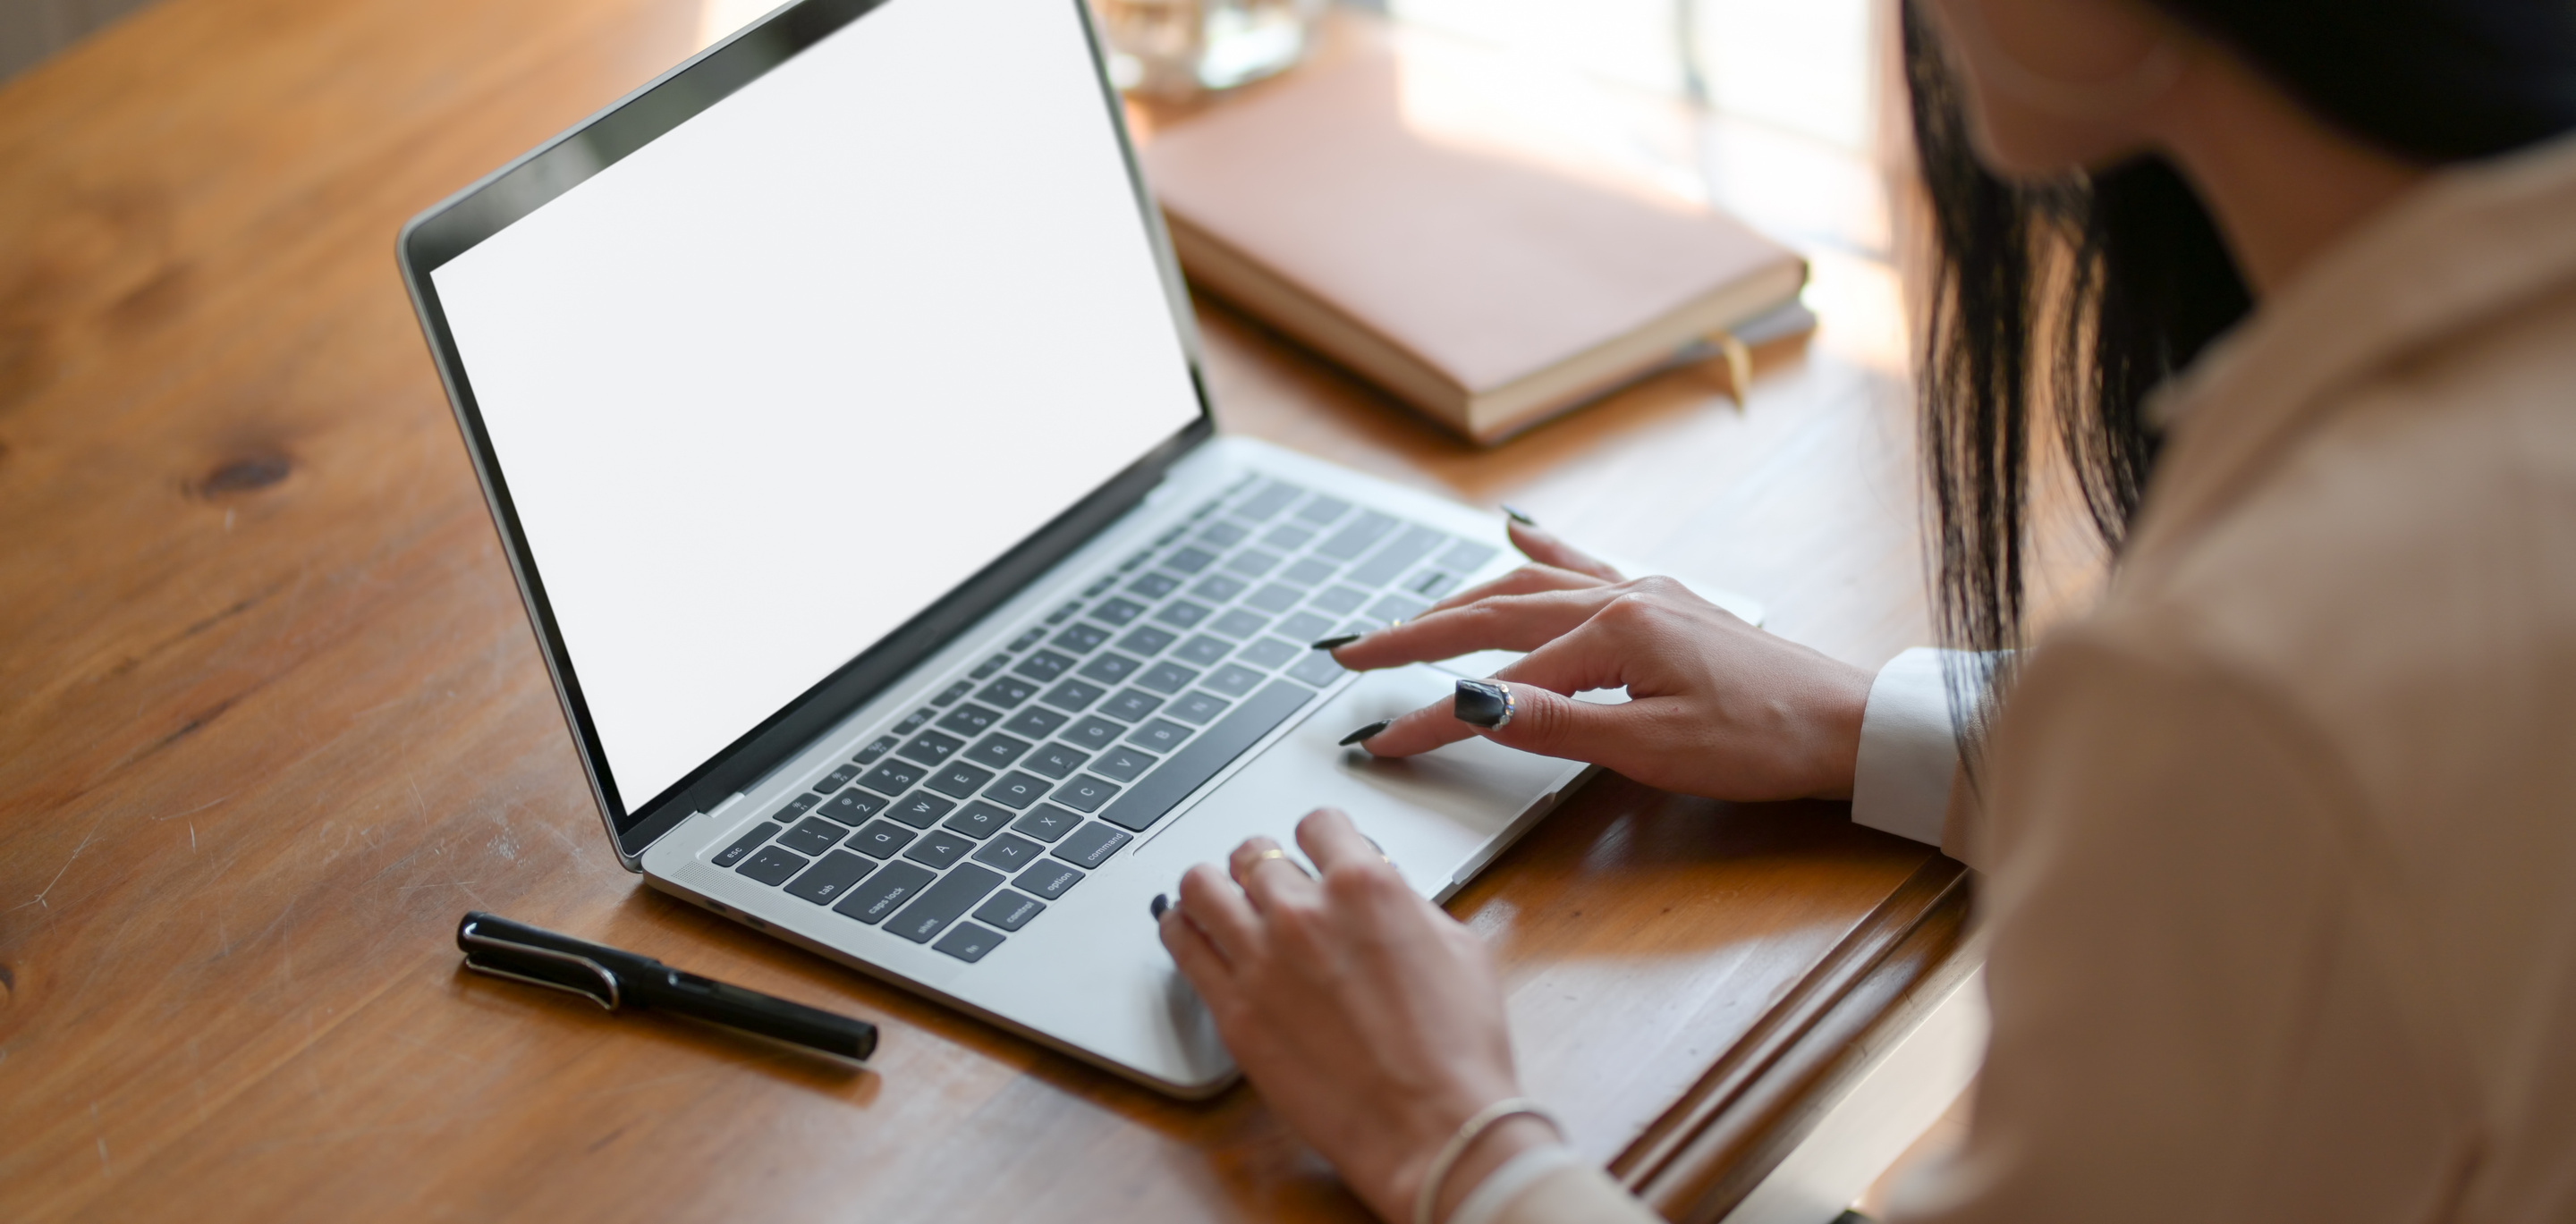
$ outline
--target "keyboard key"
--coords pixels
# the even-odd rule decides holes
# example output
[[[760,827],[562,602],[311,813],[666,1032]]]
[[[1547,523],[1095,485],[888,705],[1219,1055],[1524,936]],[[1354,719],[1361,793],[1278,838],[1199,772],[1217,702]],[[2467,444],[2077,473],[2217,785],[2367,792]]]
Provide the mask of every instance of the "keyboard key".
[[[963,833],[978,840],[982,840],[1007,827],[1015,817],[1015,813],[979,800],[964,805],[944,823],[943,827]]]
[[[1190,728],[1158,717],[1133,731],[1127,738],[1128,742],[1155,752],[1171,752],[1190,736]]]
[[[1157,600],[1169,594],[1180,586],[1181,580],[1159,572],[1151,572],[1142,575],[1128,584],[1126,589],[1148,601]]]
[[[1086,589],[1083,593],[1083,598],[1088,599],[1095,598],[1110,589],[1115,582],[1115,575],[1099,579]]]
[[[1176,600],[1162,608],[1154,615],[1156,620],[1179,629],[1189,629],[1207,617],[1213,609],[1188,600]]]
[[[1039,650],[1026,657],[1013,669],[1013,673],[1044,683],[1052,682],[1077,662],[1074,658],[1052,650]]]
[[[953,710],[939,721],[939,726],[962,736],[972,737],[984,733],[1003,717],[999,712],[974,703],[968,703]]]
[[[1091,612],[1092,617],[1114,627],[1124,626],[1146,610],[1146,606],[1124,598],[1113,598],[1104,601],[1094,607]]]
[[[828,817],[844,825],[854,826],[883,810],[890,800],[853,787],[843,792],[817,810],[817,814]]]
[[[835,912],[871,925],[878,923],[935,879],[934,873],[912,864],[896,862],[886,865],[846,892],[841,902],[834,906]]]
[[[1192,638],[1175,651],[1173,657],[1202,667],[1211,665],[1225,657],[1233,648],[1231,643],[1224,639],[1202,634]]]
[[[1095,752],[1112,744],[1125,733],[1125,727],[1117,723],[1095,716],[1080,721],[1063,733],[1062,738],[1071,743]]]
[[[1054,706],[1069,713],[1078,712],[1087,707],[1108,690],[1102,686],[1075,679],[1067,679],[1050,688],[1040,699],[1042,703]],[[1033,708],[1014,720],[1011,726],[1030,716],[1043,715],[1060,723],[1067,715]]]
[[[887,923],[886,930],[918,943],[926,942],[1001,884],[1004,877],[989,870],[970,864],[950,873],[922,891],[918,897]]]
[[[860,779],[858,784],[887,796],[899,795],[908,788],[919,782],[925,771],[919,767],[902,761],[887,761]]]
[[[1265,637],[1244,648],[1237,658],[1255,667],[1274,669],[1298,657],[1307,650],[1306,646],[1292,643],[1273,637]]]
[[[1006,932],[1017,931],[1046,908],[1043,902],[1006,888],[989,899],[974,912],[974,919]]]
[[[985,680],[1009,664],[1008,654],[997,654],[976,667],[969,675],[969,679],[978,681]]]
[[[1149,548],[1128,558],[1118,567],[1121,573],[1130,572],[1142,565],[1152,554],[1153,549]]]
[[[1259,578],[1278,566],[1282,559],[1278,554],[1256,548],[1243,550],[1232,557],[1225,564],[1225,569],[1249,578]]]
[[[1213,604],[1220,604],[1232,599],[1246,588],[1245,583],[1221,574],[1214,574],[1203,579],[1190,589],[1192,594]]]
[[[1034,741],[1044,738],[1067,721],[1069,716],[1048,709],[1033,707],[1013,717],[1002,725],[1004,730]],[[1065,685],[1061,684],[1056,687],[1061,690]]]
[[[1306,528],[1290,524],[1282,524],[1265,533],[1262,538],[1263,544],[1281,553],[1292,553],[1301,548],[1314,537],[1314,532]]]
[[[1109,638],[1108,630],[1086,622],[1070,626],[1056,636],[1051,645],[1078,655],[1087,653]]]
[[[1379,600],[1369,608],[1368,615],[1383,622],[1391,623],[1410,619],[1428,608],[1427,602],[1400,595],[1390,595]]]
[[[1093,763],[1092,768],[1104,776],[1120,782],[1129,782],[1140,776],[1158,762],[1157,756],[1129,747],[1116,747],[1102,753]]]
[[[1427,527],[1410,526],[1390,544],[1345,574],[1345,581],[1365,587],[1383,587],[1450,541],[1444,533]]]
[[[1332,576],[1337,567],[1329,562],[1309,557],[1294,562],[1277,576],[1283,581],[1310,588],[1319,584]]]
[[[1162,704],[1162,699],[1133,688],[1123,690],[1100,707],[1100,713],[1131,723],[1144,719]]]
[[[1177,639],[1177,634],[1150,626],[1142,626],[1131,631],[1117,642],[1119,648],[1141,658],[1149,658],[1158,653]]]
[[[1129,829],[1143,831],[1306,704],[1314,694],[1297,684],[1276,680],[1253,695],[1134,786],[1103,813],[1102,818]],[[1081,862],[1059,848],[1056,854]]]
[[[1093,820],[1068,836],[1050,851],[1053,855],[1089,869],[1096,869],[1122,846],[1132,839],[1130,834]]]
[[[723,868],[734,867],[747,857],[758,847],[784,827],[774,822],[762,822],[713,858],[714,865]]]
[[[898,756],[926,765],[937,766],[965,745],[962,740],[935,731],[925,731],[916,736],[897,752]]]
[[[1271,481],[1241,503],[1232,511],[1235,515],[1256,521],[1266,520],[1297,499],[1304,491],[1296,486],[1280,481]]]
[[[1453,544],[1437,558],[1437,563],[1441,568],[1460,574],[1472,573],[1484,565],[1498,550],[1492,547],[1467,541],[1460,541]]]
[[[1029,742],[996,732],[980,741],[967,751],[965,759],[987,768],[998,769],[1008,767],[1019,759],[1031,746]]]
[[[937,950],[969,963],[975,963],[1006,940],[1004,936],[970,922],[961,924],[934,946]]]
[[[1321,556],[1343,562],[1352,561],[1377,542],[1397,525],[1397,520],[1379,512],[1367,511],[1317,546],[1314,551]]]
[[[1117,794],[1120,788],[1088,775],[1077,775],[1074,779],[1059,786],[1052,796],[1055,802],[1079,812],[1090,813]]]
[[[1284,673],[1291,678],[1319,688],[1328,686],[1348,673],[1327,652],[1310,650],[1308,654]]]
[[[1156,665],[1137,678],[1137,685],[1166,695],[1175,692],[1191,683],[1200,673],[1195,669],[1182,666],[1175,662],[1167,661]]]
[[[1447,572],[1434,569],[1422,572],[1409,579],[1402,585],[1403,589],[1416,595],[1435,600],[1443,596],[1457,585],[1457,579]]]
[[[839,841],[847,829],[833,822],[816,817],[810,817],[779,836],[776,843],[809,856],[820,854]]]
[[[1075,884],[1085,878],[1084,873],[1068,865],[1051,861],[1042,861],[1022,873],[1012,881],[1014,887],[1049,900],[1058,899]]]
[[[1050,785],[1049,781],[1024,772],[1014,771],[1005,775],[984,792],[987,798],[1016,810],[1024,809],[1045,795]]]
[[[1039,804],[1010,825],[1012,831],[1050,844],[1081,823],[1082,817],[1051,804]]]
[[[1310,601],[1312,605],[1326,613],[1338,616],[1347,614],[1357,609],[1369,599],[1368,594],[1352,587],[1337,585],[1314,596]]]
[[[916,792],[895,805],[888,813],[892,818],[917,829],[928,828],[956,806],[952,801],[924,791]]]
[[[1195,546],[1178,549],[1164,560],[1164,565],[1186,574],[1198,573],[1216,560],[1216,554]]]
[[[967,694],[973,687],[971,681],[958,681],[933,699],[933,705],[944,707],[950,705]]]
[[[1037,691],[1037,686],[1021,678],[1005,676],[990,683],[977,694],[977,700],[1001,710],[1013,709],[1024,702]]]
[[[1206,687],[1229,696],[1239,697],[1252,691],[1268,678],[1260,672],[1239,664],[1228,664],[1208,676],[1205,681]]]
[[[1044,629],[1032,628],[1021,635],[1007,646],[1007,650],[1015,654],[1036,644],[1044,635]]]
[[[850,836],[844,844],[849,848],[879,859],[891,858],[914,840],[917,834],[890,821],[880,820],[871,823]]]
[[[1330,524],[1350,508],[1349,503],[1329,496],[1318,495],[1299,509],[1294,517],[1305,522],[1319,525]]]
[[[824,802],[824,794],[807,792],[794,796],[777,811],[769,818],[783,823],[790,822]]]
[[[972,854],[973,861],[993,867],[1006,873],[1015,872],[1036,861],[1045,851],[1040,843],[1006,832],[988,842]]]
[[[848,888],[876,869],[877,863],[845,851],[835,851],[822,859],[787,886],[786,892],[819,905],[826,905],[840,898]]]
[[[1044,623],[1048,626],[1059,625],[1079,612],[1082,606],[1080,602],[1076,601],[1061,606],[1046,617]]]
[[[909,734],[927,724],[936,711],[929,707],[923,707],[905,718],[893,728],[893,733],[898,736]]]
[[[1222,713],[1230,703],[1205,692],[1193,691],[1172,703],[1165,711],[1170,717],[1195,725],[1204,725]]]
[[[903,852],[903,857],[926,865],[934,869],[945,869],[962,859],[973,847],[973,841],[953,831],[945,829],[935,829],[926,832]]]
[[[1256,591],[1244,601],[1246,606],[1274,614],[1285,612],[1304,598],[1304,591],[1278,583],[1270,583]]]
[[[772,887],[783,884],[808,865],[809,860],[772,844],[760,849],[737,868],[739,872]]]
[[[1189,530],[1189,523],[1184,523],[1167,529],[1155,538],[1153,547],[1158,548],[1166,546],[1177,540]],[[1210,507],[1202,506],[1200,511],[1192,513],[1192,522],[1202,516]]]
[[[862,766],[871,764],[892,750],[899,741],[894,735],[882,735],[872,741],[853,758],[853,763]]]
[[[1049,744],[1039,749],[1023,763],[1025,769],[1049,778],[1060,780],[1068,776],[1086,762],[1089,754],[1058,744]]]
[[[1083,677],[1111,686],[1116,686],[1143,665],[1137,660],[1113,651],[1100,654],[1083,667],[1080,673]]]
[[[1218,617],[1207,626],[1214,632],[1239,640],[1247,639],[1259,632],[1268,624],[1269,618],[1248,609],[1238,608],[1229,611]]]
[[[958,799],[966,798],[992,779],[994,775],[991,771],[960,763],[952,763],[941,770],[925,783],[928,788]]]
[[[1231,547],[1248,537],[1249,531],[1240,525],[1221,521],[1210,525],[1200,532],[1200,539],[1213,548],[1221,550]]]
[[[844,765],[836,768],[814,784],[813,790],[821,795],[829,795],[848,785],[859,775],[860,770],[856,766]],[[796,811],[800,813],[805,809],[800,808]]]
[[[1329,635],[1335,623],[1332,619],[1310,612],[1301,612],[1281,620],[1272,630],[1277,636],[1295,643],[1309,643]]]

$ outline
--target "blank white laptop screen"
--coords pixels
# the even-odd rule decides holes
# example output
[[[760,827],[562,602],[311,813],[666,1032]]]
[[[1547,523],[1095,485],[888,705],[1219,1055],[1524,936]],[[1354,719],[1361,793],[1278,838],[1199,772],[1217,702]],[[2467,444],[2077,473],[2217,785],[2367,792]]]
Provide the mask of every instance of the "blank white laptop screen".
[[[437,269],[431,275],[620,795],[630,811],[648,801],[1192,421],[1200,412],[1174,319],[1072,0],[891,0]]]

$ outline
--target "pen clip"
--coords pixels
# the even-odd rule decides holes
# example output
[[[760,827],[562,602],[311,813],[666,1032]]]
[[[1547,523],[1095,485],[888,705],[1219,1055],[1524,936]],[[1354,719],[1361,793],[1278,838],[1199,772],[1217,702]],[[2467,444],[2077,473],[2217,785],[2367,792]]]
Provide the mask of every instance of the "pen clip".
[[[484,935],[470,923],[459,934],[459,942],[485,950],[496,960],[505,962],[514,958],[530,958],[569,968],[595,977],[604,989],[605,998],[587,988],[564,981],[511,970],[480,960],[470,951],[464,962],[466,968],[477,973],[552,988],[581,996],[614,1013],[622,1004],[621,982],[611,971],[593,959],[531,945],[514,943]]]

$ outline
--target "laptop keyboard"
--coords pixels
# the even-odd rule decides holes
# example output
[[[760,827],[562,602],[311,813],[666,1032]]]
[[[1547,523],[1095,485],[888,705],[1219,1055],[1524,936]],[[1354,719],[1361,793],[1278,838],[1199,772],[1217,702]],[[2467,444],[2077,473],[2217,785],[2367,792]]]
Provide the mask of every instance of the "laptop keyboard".
[[[1497,550],[1286,483],[1254,478],[1209,503],[943,688],[930,704],[900,719],[712,859],[751,879],[965,961],[978,962],[1252,746],[1348,674],[1310,642],[1415,616],[1492,558]]]

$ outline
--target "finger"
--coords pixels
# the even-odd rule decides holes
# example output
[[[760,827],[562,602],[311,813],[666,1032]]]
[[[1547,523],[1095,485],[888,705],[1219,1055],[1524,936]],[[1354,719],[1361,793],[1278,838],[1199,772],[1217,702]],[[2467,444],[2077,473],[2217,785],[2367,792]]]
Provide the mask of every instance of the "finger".
[[[1318,808],[1300,820],[1296,830],[1296,838],[1299,845],[1320,870],[1328,872],[1353,866],[1386,865],[1387,861],[1382,849],[1363,834],[1344,812],[1331,808]]]
[[[1453,698],[1445,698],[1394,719],[1379,733],[1360,743],[1374,757],[1397,758],[1420,754],[1475,736],[1479,729],[1456,719],[1453,712]]]
[[[1157,921],[1161,940],[1180,971],[1213,1007],[1216,995],[1233,990],[1231,968],[1200,927],[1179,907],[1168,908]]]
[[[1607,707],[1573,700],[1568,693],[1624,686],[1625,647],[1594,621],[1536,650],[1495,675],[1513,692],[1513,720],[1499,728],[1478,728],[1455,718],[1453,697],[1395,719],[1384,731],[1362,743],[1374,756],[1397,757],[1419,754],[1479,734],[1500,744],[1540,754],[1603,764],[1626,758],[1646,742],[1642,737],[1656,714],[1637,703]]]
[[[1463,607],[1425,613],[1415,619],[1375,631],[1333,651],[1334,660],[1353,670],[1368,670],[1452,658],[1482,650],[1533,651],[1586,623],[1602,608],[1625,593],[1624,586],[1594,585],[1581,588],[1485,599]]]
[[[1198,864],[1184,873],[1178,889],[1185,916],[1203,932],[1217,951],[1230,964],[1241,964],[1247,957],[1256,955],[1264,945],[1261,921],[1240,890],[1211,864]]]
[[[1507,522],[1507,531],[1513,543],[1526,556],[1540,564],[1587,575],[1612,583],[1624,581],[1624,576],[1614,567],[1573,547],[1532,523],[1511,520]]]
[[[1458,607],[1498,595],[1530,594],[1544,591],[1574,589],[1603,585],[1602,580],[1592,575],[1545,565],[1532,564],[1522,566],[1500,577],[1478,586],[1454,593],[1438,601],[1426,612]]]
[[[1266,915],[1275,912],[1278,906],[1311,899],[1315,884],[1303,866],[1286,857],[1286,852],[1275,840],[1265,836],[1256,836],[1243,842],[1231,855],[1229,865],[1232,876],[1256,911]]]

